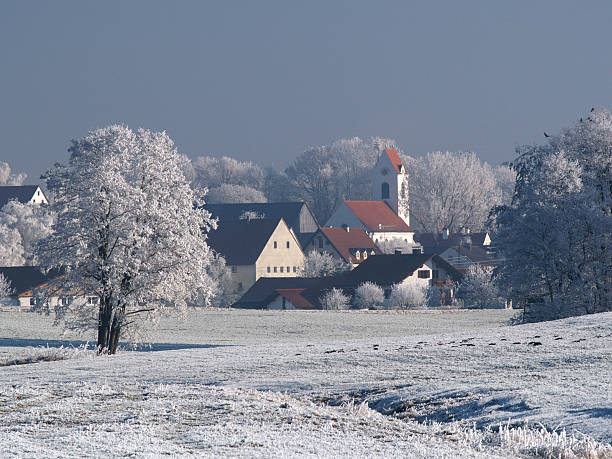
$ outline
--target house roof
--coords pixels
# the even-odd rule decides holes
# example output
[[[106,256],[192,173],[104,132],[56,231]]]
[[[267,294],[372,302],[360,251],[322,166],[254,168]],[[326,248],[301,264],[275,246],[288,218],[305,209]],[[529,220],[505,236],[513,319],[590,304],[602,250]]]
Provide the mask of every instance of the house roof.
[[[297,308],[306,308],[311,309],[316,307],[311,302],[302,295],[306,289],[304,288],[299,288],[297,289],[276,289],[276,292],[285,298],[290,302]]]
[[[364,259],[360,258],[358,261],[355,257],[355,251],[367,249],[368,253],[372,250],[378,255],[382,253],[372,240],[362,228],[349,228],[349,230],[342,228],[321,228],[320,230],[326,237],[332,245],[347,262],[357,263]]]
[[[207,242],[210,247],[225,258],[228,265],[251,265],[255,263],[274,231],[280,223],[282,219],[277,219],[230,220],[219,220],[217,229],[209,232]]]
[[[300,228],[300,213],[305,205],[308,210],[312,215],[312,213],[305,202],[282,202],[280,203],[244,203],[222,204],[207,204],[204,206],[206,210],[210,211],[213,217],[217,217],[220,221],[229,220],[239,220],[241,215],[245,212],[250,211],[261,215],[265,218],[272,219],[276,219],[283,218],[287,225],[297,233]]]
[[[17,296],[24,292],[31,290],[47,282],[58,275],[55,273],[44,274],[39,267],[31,266],[17,266],[15,267],[0,267],[0,274],[4,275],[6,279],[10,281],[13,294]]]
[[[434,259],[436,264],[440,265],[448,272],[451,277],[459,279],[462,277],[461,273],[436,254],[400,254],[396,255],[378,255],[367,259],[347,275],[355,283],[359,283],[368,281],[376,283],[380,285],[388,285],[397,283],[402,281],[407,277],[411,275],[428,261]]]
[[[0,186],[0,208],[4,207],[10,200],[16,200],[24,204],[28,203],[32,198],[39,186],[35,185],[23,185],[21,186]]]
[[[472,263],[493,266],[498,264],[503,260],[498,255],[487,250],[481,246],[458,246],[456,247],[450,247],[445,250],[451,249],[455,250],[459,255],[457,260],[445,256],[449,263],[456,268],[467,268],[470,264],[465,262],[465,257]]]
[[[469,241],[470,244],[480,246],[484,245],[488,232],[480,232],[478,233],[463,234],[461,233],[451,233],[446,239],[442,234],[430,233],[415,233],[414,238],[415,241],[421,243],[426,249],[428,251],[440,253],[436,250],[432,250],[433,247],[438,248],[443,247],[445,248],[457,246],[465,243]]]
[[[300,296],[307,289],[315,286],[321,283],[322,279],[318,278],[281,277],[260,277],[244,294],[232,307],[246,309],[259,309],[264,308],[278,296],[280,291],[288,292],[300,290]]]
[[[353,213],[364,225],[369,232],[412,232],[411,227],[393,211],[389,205],[382,201],[345,201],[345,203]]]
[[[402,162],[396,149],[388,148],[384,150],[385,155],[386,154],[397,173],[404,173],[405,169]]]

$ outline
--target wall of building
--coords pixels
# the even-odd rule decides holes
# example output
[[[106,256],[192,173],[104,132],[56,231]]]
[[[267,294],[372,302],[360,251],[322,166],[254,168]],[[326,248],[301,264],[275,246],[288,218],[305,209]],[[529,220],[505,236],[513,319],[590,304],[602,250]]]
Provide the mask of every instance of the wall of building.
[[[367,229],[362,223],[354,214],[350,208],[343,202],[336,210],[327,222],[326,222],[325,226],[328,227],[340,228],[346,225],[352,228],[362,228],[367,231]]]
[[[40,188],[39,186],[31,199],[30,199],[29,203],[39,204],[48,204],[48,202]]]
[[[254,282],[261,277],[297,277],[298,271],[304,262],[304,254],[297,240],[294,235],[282,221],[277,227],[263,249],[256,263],[255,279]],[[273,246],[276,241],[276,247]]]
[[[314,217],[305,205],[301,209],[299,218],[300,222],[299,233],[312,233],[318,231],[318,225]]]
[[[232,292],[239,294],[244,294],[256,281],[256,272],[255,265],[240,265],[236,266],[230,266],[231,274],[231,281],[232,279],[231,288]]]

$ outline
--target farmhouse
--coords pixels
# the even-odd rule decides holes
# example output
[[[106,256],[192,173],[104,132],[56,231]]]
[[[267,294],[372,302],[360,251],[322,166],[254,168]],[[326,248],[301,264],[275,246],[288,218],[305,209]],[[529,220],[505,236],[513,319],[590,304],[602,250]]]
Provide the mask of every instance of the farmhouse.
[[[212,217],[217,218],[221,221],[246,219],[254,217],[273,219],[278,219],[282,218],[290,229],[292,229],[298,239],[303,246],[311,239],[315,232],[319,229],[319,225],[314,215],[306,203],[302,202],[283,202],[279,203],[245,203],[223,204],[209,204],[205,205],[205,209],[212,213]]]
[[[207,242],[212,249],[224,257],[232,272],[232,289],[234,293],[241,293],[247,290],[261,277],[296,277],[298,269],[303,265],[304,255],[296,236],[290,229],[282,218],[274,219],[257,219],[248,220],[219,220],[218,229],[209,233]]]
[[[316,232],[311,240],[304,249],[304,253],[308,253],[313,250],[321,253],[326,252],[336,258],[340,259],[353,266],[356,266],[365,260],[370,256],[381,254],[380,250],[368,235],[363,228],[351,228],[347,226],[343,228],[321,228]]]
[[[0,209],[6,205],[10,200],[15,200],[23,204],[48,204],[48,200],[41,188],[37,185],[24,185],[22,186],[0,186]]]
[[[393,251],[397,250],[410,253],[414,251],[422,252],[420,244],[414,242],[414,232],[410,226],[408,195],[408,176],[399,156],[395,149],[385,149],[381,155],[372,172],[372,201],[361,201],[347,200],[342,203],[326,223],[326,227],[339,227],[362,228],[375,243],[380,247],[384,245],[387,249]]]

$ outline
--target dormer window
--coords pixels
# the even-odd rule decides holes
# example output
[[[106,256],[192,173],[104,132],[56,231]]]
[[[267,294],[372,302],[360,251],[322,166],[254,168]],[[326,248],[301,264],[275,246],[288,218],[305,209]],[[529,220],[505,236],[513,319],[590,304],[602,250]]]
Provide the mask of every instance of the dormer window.
[[[355,256],[358,261],[360,258],[360,253],[358,249],[355,253]]]

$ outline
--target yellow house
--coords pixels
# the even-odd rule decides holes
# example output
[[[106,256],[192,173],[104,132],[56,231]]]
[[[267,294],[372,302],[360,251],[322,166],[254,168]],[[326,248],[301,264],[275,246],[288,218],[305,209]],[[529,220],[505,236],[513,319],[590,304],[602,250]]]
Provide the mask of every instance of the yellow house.
[[[236,293],[243,293],[247,290],[261,277],[296,277],[304,261],[304,255],[296,236],[282,218],[274,219],[219,220],[217,229],[209,233],[208,244],[216,252],[224,257],[232,274],[232,290]]]

